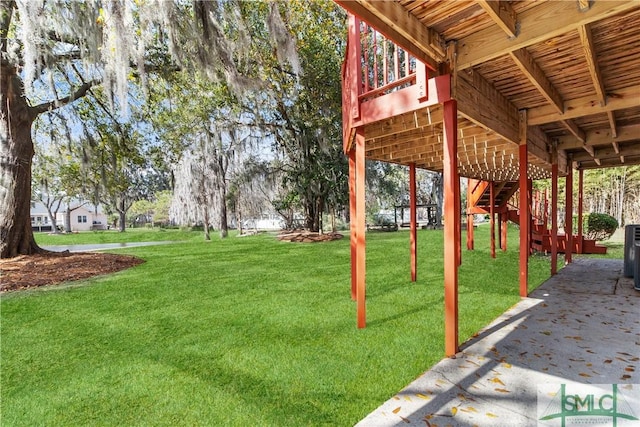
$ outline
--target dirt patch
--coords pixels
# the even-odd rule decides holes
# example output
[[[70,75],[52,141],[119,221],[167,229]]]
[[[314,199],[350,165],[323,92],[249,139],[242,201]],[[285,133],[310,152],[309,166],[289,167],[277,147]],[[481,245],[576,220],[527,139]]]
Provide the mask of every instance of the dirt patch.
[[[0,292],[32,288],[88,278],[95,276],[116,272],[143,263],[142,259],[133,256],[104,253],[70,253],[54,253],[30,255],[0,260]]]
[[[321,234],[316,232],[293,230],[295,231],[284,231],[279,234],[278,239],[282,241],[298,242],[309,243],[327,241],[337,240],[343,238],[343,235],[336,233],[325,233]]]

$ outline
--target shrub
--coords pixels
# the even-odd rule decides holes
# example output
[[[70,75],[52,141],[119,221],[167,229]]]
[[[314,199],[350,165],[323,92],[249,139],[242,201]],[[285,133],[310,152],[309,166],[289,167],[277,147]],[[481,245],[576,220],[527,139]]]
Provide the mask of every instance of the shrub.
[[[584,221],[585,237],[599,241],[608,239],[615,232],[618,227],[618,223],[616,219],[608,214],[598,213],[592,213],[585,216]]]

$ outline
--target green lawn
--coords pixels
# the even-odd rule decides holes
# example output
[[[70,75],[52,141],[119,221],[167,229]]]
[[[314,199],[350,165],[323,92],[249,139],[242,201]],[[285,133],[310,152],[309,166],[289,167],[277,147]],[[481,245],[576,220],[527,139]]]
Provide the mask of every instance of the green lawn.
[[[143,257],[147,262],[130,270],[68,286],[4,294],[1,303],[1,404],[2,426],[53,425],[230,425],[247,426],[352,425],[443,357],[443,324],[442,231],[420,230],[418,283],[409,282],[408,232],[367,234],[367,329],[355,328],[355,305],[349,295],[349,240],[312,244],[279,243],[271,234],[204,242],[200,235],[188,234],[186,242],[117,251]],[[460,338],[466,339],[518,301],[517,229],[510,229],[509,251],[490,259],[488,227],[480,226],[476,233],[476,251],[463,251],[463,264],[460,270]],[[532,288],[549,276],[548,257],[534,256],[530,264],[530,282]]]
[[[36,241],[41,245],[68,245],[112,243],[136,242],[177,241],[194,240],[203,239],[203,232],[191,231],[186,231],[175,229],[145,228],[131,228],[122,233],[115,230],[95,231],[80,232],[68,234],[50,234],[45,232],[39,233],[34,233]]]

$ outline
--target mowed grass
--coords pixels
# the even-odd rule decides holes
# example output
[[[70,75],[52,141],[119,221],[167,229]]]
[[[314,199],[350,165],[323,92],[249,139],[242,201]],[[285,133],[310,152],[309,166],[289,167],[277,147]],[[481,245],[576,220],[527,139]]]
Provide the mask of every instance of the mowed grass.
[[[120,425],[218,425],[247,426],[353,425],[444,356],[442,231],[420,230],[418,234],[419,259],[418,282],[409,282],[408,232],[367,234],[367,328],[358,331],[355,322],[355,304],[349,297],[349,240],[311,244],[283,243],[268,235],[203,242],[199,239],[167,245],[120,250],[146,259],[146,263],[126,271],[65,286],[4,294],[1,303],[1,402],[2,426]],[[517,229],[510,229],[509,250],[490,259],[488,227],[480,225],[476,232],[476,251],[464,251],[460,277],[460,338],[465,340],[519,300],[518,293]],[[531,257],[530,280],[531,289],[549,276],[549,263],[546,257]]]
[[[146,228],[130,228],[122,233],[115,230],[103,230],[69,233],[71,234],[52,234],[44,232],[34,233],[35,238],[39,245],[47,246],[52,245],[67,245],[90,244],[115,243],[138,242],[175,241],[198,240],[203,240],[203,232],[191,231],[187,231],[176,229]]]

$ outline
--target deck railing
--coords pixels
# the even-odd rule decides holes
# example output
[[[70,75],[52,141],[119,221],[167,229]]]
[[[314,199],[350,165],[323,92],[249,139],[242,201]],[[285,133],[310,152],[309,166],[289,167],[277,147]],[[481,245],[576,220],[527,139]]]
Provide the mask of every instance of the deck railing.
[[[419,93],[421,97],[427,97],[427,67],[407,51],[391,41],[365,22],[350,13],[348,28],[347,48],[345,54],[345,58],[342,68],[342,81],[344,148],[348,151],[354,136],[352,125],[360,116],[360,104],[369,100],[383,96],[417,84],[420,88]]]
[[[362,87],[358,97],[362,100],[386,94],[416,83],[416,58],[408,52],[389,40],[365,22],[361,21],[356,18],[354,24],[358,30],[359,40],[359,49],[361,53],[357,72],[361,75]]]

